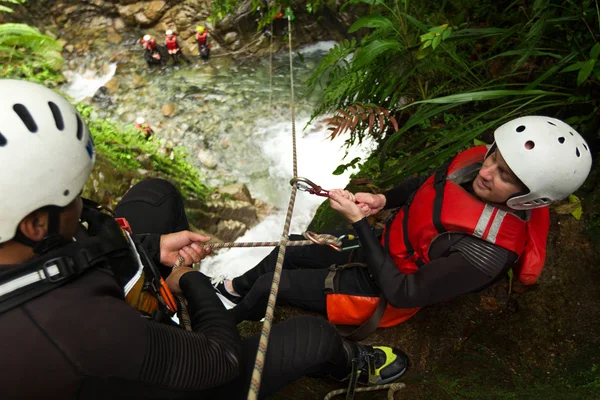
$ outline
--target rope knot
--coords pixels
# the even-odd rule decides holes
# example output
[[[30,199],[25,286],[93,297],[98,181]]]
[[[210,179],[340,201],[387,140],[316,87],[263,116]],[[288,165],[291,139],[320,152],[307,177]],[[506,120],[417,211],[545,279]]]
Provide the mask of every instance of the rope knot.
[[[304,237],[309,240],[316,244],[323,245],[327,245],[336,250],[337,251],[342,252],[342,243],[341,239],[329,234],[319,234],[309,231],[303,233]]]

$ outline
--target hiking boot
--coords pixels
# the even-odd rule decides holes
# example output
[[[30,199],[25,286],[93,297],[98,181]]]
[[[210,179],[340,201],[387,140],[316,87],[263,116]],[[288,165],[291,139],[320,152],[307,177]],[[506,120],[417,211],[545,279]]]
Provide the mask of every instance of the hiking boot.
[[[340,380],[350,380],[350,386],[356,383],[364,385],[376,385],[385,384],[394,381],[399,378],[406,372],[409,363],[407,355],[399,349],[386,346],[369,346],[356,343],[349,343],[352,349],[352,359],[349,374],[346,370],[347,375]]]

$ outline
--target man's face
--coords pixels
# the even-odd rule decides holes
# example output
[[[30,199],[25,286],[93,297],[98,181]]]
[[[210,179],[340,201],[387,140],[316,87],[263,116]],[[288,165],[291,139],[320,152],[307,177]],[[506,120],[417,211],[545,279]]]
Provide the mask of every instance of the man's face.
[[[473,189],[475,194],[482,200],[489,203],[503,204],[510,198],[517,193],[525,191],[525,187],[509,167],[502,156],[499,150],[497,150],[486,158],[478,175],[473,182]]]
[[[82,200],[78,195],[70,204],[66,206],[60,216],[60,233],[63,237],[71,239],[75,234],[77,230],[78,225],[82,210]]]

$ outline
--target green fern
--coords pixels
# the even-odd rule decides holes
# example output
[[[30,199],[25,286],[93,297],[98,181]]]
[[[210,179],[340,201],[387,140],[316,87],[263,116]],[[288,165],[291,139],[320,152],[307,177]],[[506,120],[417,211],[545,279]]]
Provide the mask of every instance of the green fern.
[[[13,23],[0,24],[0,62],[5,66],[17,64],[26,60],[34,66],[44,67],[54,70],[61,70],[64,60],[60,52],[63,48],[58,41],[40,33],[38,29],[25,24]]]

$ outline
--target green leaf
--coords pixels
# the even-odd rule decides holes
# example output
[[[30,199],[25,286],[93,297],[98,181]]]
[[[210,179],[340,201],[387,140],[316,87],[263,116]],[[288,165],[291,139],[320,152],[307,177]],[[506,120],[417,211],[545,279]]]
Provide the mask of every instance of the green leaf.
[[[596,59],[591,59],[586,62],[580,70],[577,79],[577,85],[580,86],[589,76],[591,72],[592,72],[596,62]]]
[[[561,71],[562,72],[569,72],[581,69],[584,64],[584,62],[577,62],[573,64],[572,64]]]
[[[581,203],[580,199],[576,196],[572,194],[568,197],[569,204],[570,203],[576,203],[577,207],[571,212],[571,214],[576,220],[580,220],[583,212]]]
[[[487,91],[482,91],[462,93],[425,100],[417,101],[400,108],[403,109],[419,104],[429,103],[430,104],[456,104],[474,101],[486,101],[511,96],[529,96],[538,95],[569,96],[569,94],[545,91],[541,90],[491,90]]]
[[[590,52],[590,58],[594,59],[598,57],[600,54],[600,43],[596,43],[592,48]]]
[[[363,17],[358,20],[349,28],[348,32],[352,33],[364,27],[369,28],[388,28],[393,29],[393,25],[391,21],[387,18],[380,15],[375,14],[375,15]]]
[[[432,44],[432,48],[435,49],[441,42],[441,36],[437,36],[433,39]]]
[[[303,55],[299,52],[297,52],[297,55],[300,62],[304,63],[305,59]]]
[[[429,32],[420,36],[422,42],[423,41],[428,40],[432,40],[435,36],[435,34]]]
[[[486,145],[488,144],[480,140],[476,139],[474,139],[473,142],[474,146],[477,146]]]
[[[432,45],[432,40],[428,40],[424,42],[421,48],[424,49],[425,49],[431,45]]]
[[[442,36],[442,40],[445,40],[449,38],[451,34],[453,28],[449,27],[442,33],[441,38]]]
[[[382,54],[388,51],[393,50],[398,52],[402,50],[398,41],[394,40],[375,40],[367,45],[367,46],[360,49],[357,56],[354,61],[354,64],[357,68],[368,64],[377,57]]]

